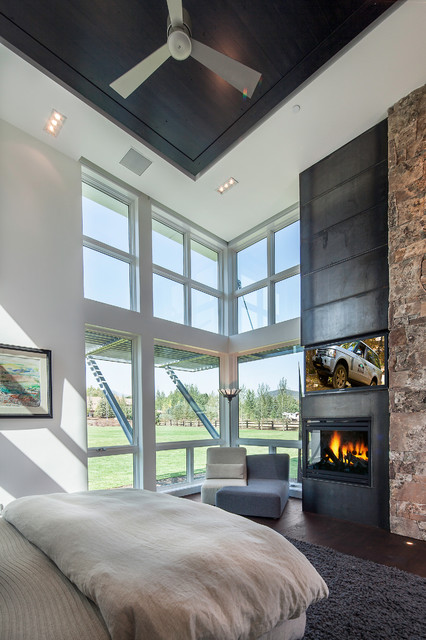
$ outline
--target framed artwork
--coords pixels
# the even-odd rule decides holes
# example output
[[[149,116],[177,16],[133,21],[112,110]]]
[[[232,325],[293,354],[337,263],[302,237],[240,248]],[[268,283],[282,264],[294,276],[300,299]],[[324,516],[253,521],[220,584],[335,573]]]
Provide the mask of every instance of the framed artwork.
[[[51,377],[51,351],[47,350],[27,348],[0,344],[0,418],[9,418],[52,417],[51,390],[52,386]]]

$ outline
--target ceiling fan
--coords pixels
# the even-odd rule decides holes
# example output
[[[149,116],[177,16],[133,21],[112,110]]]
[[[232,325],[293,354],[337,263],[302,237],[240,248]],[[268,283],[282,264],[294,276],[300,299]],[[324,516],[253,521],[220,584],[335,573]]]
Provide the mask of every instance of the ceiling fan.
[[[177,60],[184,60],[190,56],[218,75],[250,99],[261,77],[260,73],[196,40],[191,37],[191,23],[188,14],[182,5],[182,0],[167,0],[169,14],[167,29],[167,42],[109,85],[125,99],[133,92],[171,56]]]

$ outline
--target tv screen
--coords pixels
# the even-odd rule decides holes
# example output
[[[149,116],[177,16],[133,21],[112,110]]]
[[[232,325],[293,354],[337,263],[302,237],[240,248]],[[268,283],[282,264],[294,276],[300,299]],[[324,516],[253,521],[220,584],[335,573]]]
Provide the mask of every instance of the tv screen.
[[[381,335],[352,339],[305,349],[305,393],[319,391],[340,390],[381,386],[386,386],[386,335]]]

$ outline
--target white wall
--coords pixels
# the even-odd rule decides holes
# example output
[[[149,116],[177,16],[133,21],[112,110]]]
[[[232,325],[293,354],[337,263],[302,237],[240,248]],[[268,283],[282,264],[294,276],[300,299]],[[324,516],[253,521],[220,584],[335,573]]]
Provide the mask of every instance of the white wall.
[[[87,479],[84,331],[85,323],[127,333],[135,337],[141,354],[136,360],[138,373],[139,453],[136,457],[136,482],[142,487],[155,491],[154,339],[212,352],[222,357],[221,386],[234,385],[237,379],[236,352],[277,343],[298,341],[299,321],[290,321],[232,337],[215,334],[154,317],[152,312],[151,213],[151,203],[145,195],[138,193],[140,260],[141,311],[131,311],[83,299],[82,223],[81,218],[81,168],[79,163],[55,151],[53,146],[41,142],[0,119],[0,343],[52,350],[53,396],[53,418],[13,419],[0,418],[0,504],[21,496],[41,493],[86,490]]]
[[[53,398],[53,418],[0,419],[0,502],[4,504],[14,498],[29,494],[86,489],[87,482],[84,345],[83,288],[81,226],[81,173],[79,164],[8,124],[0,120],[0,343],[52,350]]]

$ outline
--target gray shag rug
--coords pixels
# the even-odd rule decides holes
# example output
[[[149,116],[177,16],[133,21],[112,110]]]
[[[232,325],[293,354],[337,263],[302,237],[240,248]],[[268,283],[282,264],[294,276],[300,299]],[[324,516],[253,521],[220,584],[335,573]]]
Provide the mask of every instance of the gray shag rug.
[[[397,569],[337,552],[331,549],[289,538],[289,541],[307,557],[329,586],[329,598],[308,607],[305,640],[426,640],[426,579]]]

